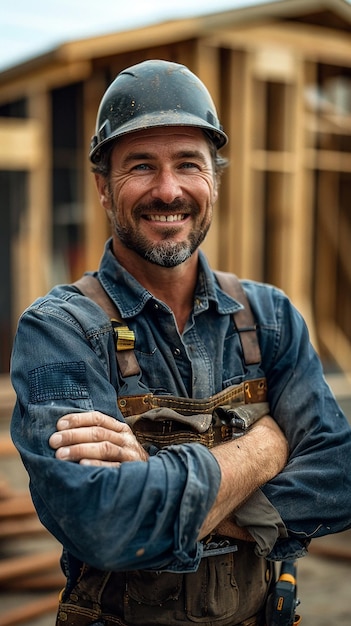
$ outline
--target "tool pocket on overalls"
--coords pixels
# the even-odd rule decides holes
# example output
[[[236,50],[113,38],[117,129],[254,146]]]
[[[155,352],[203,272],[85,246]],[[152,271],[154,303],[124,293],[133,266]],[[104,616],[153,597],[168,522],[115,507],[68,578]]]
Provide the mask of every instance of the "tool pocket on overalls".
[[[175,620],[174,616],[183,604],[181,598],[184,574],[163,572],[143,571],[126,572],[126,586],[124,600],[124,619],[129,623],[143,625],[175,624]]]
[[[126,574],[127,588],[128,596],[137,602],[153,606],[158,606],[170,600],[174,600],[178,599],[181,592],[182,586],[183,574],[179,574],[163,572],[143,571],[134,571]]]
[[[200,623],[212,620],[222,620],[233,615],[237,612],[239,604],[239,592],[234,573],[234,562],[233,552],[223,554],[202,559],[199,568],[196,573],[190,573],[185,577],[186,609],[186,613],[189,620]]]
[[[111,573],[98,570],[84,564],[82,568],[81,574],[75,586],[68,595],[63,592],[63,597],[60,601],[57,615],[56,626],[91,626],[105,623],[101,619],[102,614],[101,607],[101,596],[110,577]]]

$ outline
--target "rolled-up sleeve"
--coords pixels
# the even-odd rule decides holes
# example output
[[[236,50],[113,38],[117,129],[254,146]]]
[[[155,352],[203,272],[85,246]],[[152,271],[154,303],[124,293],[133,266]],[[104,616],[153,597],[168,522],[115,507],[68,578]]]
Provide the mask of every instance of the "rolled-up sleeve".
[[[351,429],[324,378],[320,359],[310,342],[307,328],[303,319],[284,294],[274,289],[273,308],[267,304],[261,332],[261,345],[267,377],[271,413],[287,437],[290,450],[289,460],[283,471],[261,488],[262,492],[283,521],[286,532],[277,534],[277,540],[269,554],[269,558],[280,560],[303,556],[311,539],[328,534],[340,532],[351,526],[350,502],[351,498],[351,474],[350,469],[351,447]]]
[[[196,542],[200,527],[217,494],[220,478],[220,470],[214,458],[206,448],[198,444],[171,447],[150,458],[148,462],[130,462],[122,464],[119,468],[92,468],[29,453],[22,445],[18,446],[31,479],[32,497],[41,521],[66,549],[78,559],[104,570],[155,569],[183,572],[196,570],[201,556],[201,546]]]
[[[51,300],[27,311],[20,322],[13,350],[12,365],[12,380],[18,397],[11,425],[12,436],[30,476],[30,488],[36,509],[43,524],[73,556],[100,569],[117,570],[156,568],[174,571],[195,571],[201,557],[201,547],[197,542],[199,530],[216,497],[221,477],[219,466],[212,454],[200,444],[176,446],[161,451],[146,462],[125,462],[118,468],[94,467],[58,460],[48,442],[60,416],[71,412],[98,410],[122,420],[117,408],[116,392],[109,379],[115,358],[113,344],[108,337],[110,326],[102,320],[98,331],[89,328],[90,314],[83,328],[74,315],[74,304],[65,303],[58,306]],[[95,305],[86,302],[85,308],[94,307],[93,315],[99,314]]]

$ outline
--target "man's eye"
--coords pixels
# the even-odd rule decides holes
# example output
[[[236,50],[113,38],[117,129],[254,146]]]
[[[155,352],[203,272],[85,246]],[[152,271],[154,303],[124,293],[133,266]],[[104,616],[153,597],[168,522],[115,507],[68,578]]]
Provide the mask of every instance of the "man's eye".
[[[199,167],[198,164],[191,162],[184,162],[186,163],[182,163],[181,166],[182,169],[197,169],[198,171]]]
[[[143,171],[144,170],[148,170],[150,169],[150,165],[145,163],[141,163],[136,165],[132,168],[135,170],[139,170]]]

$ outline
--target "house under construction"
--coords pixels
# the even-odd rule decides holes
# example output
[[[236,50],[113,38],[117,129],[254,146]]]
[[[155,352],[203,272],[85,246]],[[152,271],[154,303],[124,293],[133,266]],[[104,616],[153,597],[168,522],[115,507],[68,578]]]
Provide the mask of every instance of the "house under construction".
[[[204,81],[214,98],[222,122],[230,141],[224,152],[231,164],[223,178],[213,224],[203,248],[213,267],[234,272],[243,277],[273,283],[285,290],[305,317],[326,368],[351,372],[351,5],[345,0],[285,0],[170,22],[63,44],[50,52],[0,73],[0,207],[1,215],[0,248],[0,371],[7,372],[12,339],[20,311],[55,283],[74,281],[85,269],[96,269],[109,229],[94,186],[87,156],[99,102],[105,89],[121,69],[145,59],[158,58],[184,63]]]

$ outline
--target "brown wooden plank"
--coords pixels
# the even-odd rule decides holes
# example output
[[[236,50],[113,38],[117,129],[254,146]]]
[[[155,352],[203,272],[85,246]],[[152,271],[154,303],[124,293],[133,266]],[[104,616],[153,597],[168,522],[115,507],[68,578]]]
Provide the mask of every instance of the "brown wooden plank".
[[[59,550],[52,550],[44,553],[36,553],[29,555],[8,558],[0,560],[0,583],[9,581],[11,579],[20,578],[28,574],[40,572],[46,569],[49,569],[56,565],[59,561],[61,554]]]
[[[31,169],[38,161],[40,157],[40,143],[41,139],[40,132],[40,121],[32,119],[7,119],[4,121],[0,119],[0,167],[3,169]]]
[[[0,616],[0,626],[14,626],[18,624],[24,623],[30,620],[45,614],[56,610],[58,605],[58,594],[54,593],[22,606],[3,612]]]
[[[28,518],[12,519],[0,521],[0,540],[7,539],[12,539],[16,537],[23,537],[36,535],[41,534],[47,534],[47,532],[36,516],[33,516]]]
[[[0,519],[19,516],[21,517],[29,515],[33,515],[35,511],[31,498],[28,492],[24,492],[22,493],[18,493],[9,498],[3,499],[0,503]]]
[[[13,590],[19,591],[20,590],[32,590],[30,591],[39,590],[61,590],[65,583],[65,577],[61,571],[57,570],[58,571],[47,572],[37,575],[31,574],[28,576],[2,583],[2,589]]]

